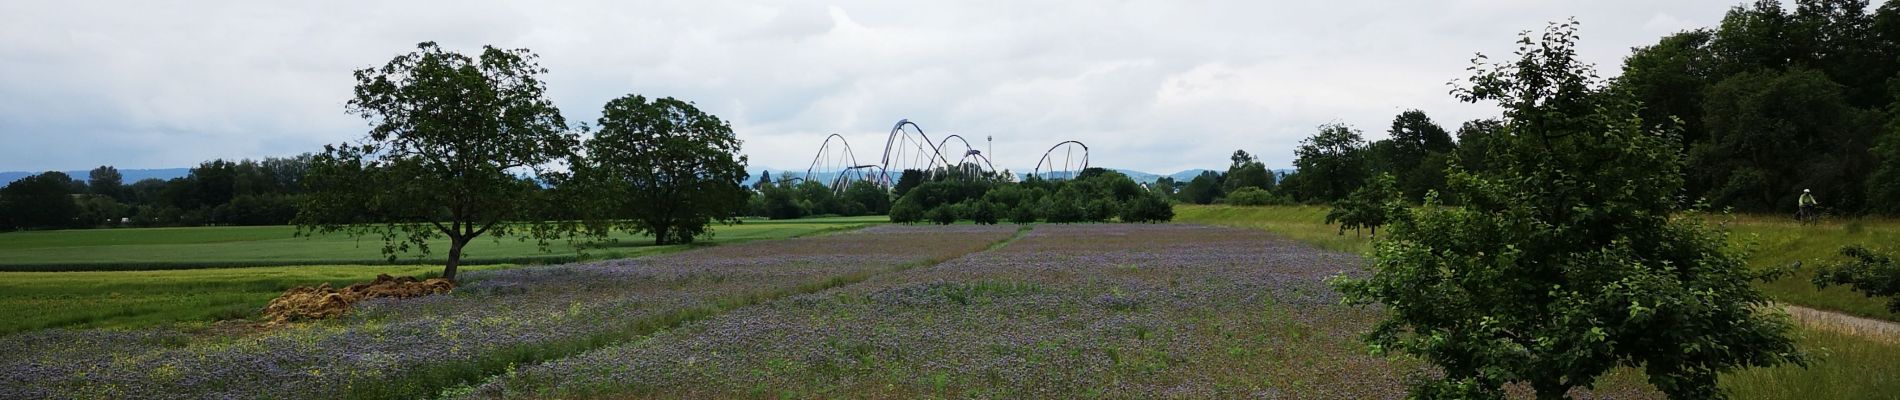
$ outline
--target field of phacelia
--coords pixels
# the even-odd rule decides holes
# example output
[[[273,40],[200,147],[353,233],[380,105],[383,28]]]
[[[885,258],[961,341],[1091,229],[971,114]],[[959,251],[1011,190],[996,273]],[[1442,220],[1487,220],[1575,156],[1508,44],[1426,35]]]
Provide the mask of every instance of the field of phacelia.
[[[1343,307],[1323,279],[1337,273],[1357,270],[1357,257],[1317,249],[1258,232],[1187,225],[1042,225],[1007,246],[899,274],[881,274],[863,282],[749,307],[644,338],[521,369],[476,388],[473,397],[839,398],[1402,398],[1407,375],[1432,373],[1417,363],[1371,356],[1357,338],[1376,319],[1377,310]],[[1638,387],[1611,383],[1578,397],[1655,398]]]
[[[1358,339],[1381,310],[1341,306],[1326,277],[1359,271],[1359,257],[1318,249],[1260,231],[1186,225],[1091,225],[876,227],[842,234],[714,247],[640,259],[481,271],[453,294],[368,304],[338,320],[236,331],[184,332],[155,328],[132,330],[47,330],[0,337],[0,398],[1213,398],[1402,398],[1406,378],[1434,372],[1420,362],[1371,355]],[[1656,394],[1625,373],[1612,376],[1578,398],[1657,398]]]
[[[185,333],[160,329],[126,330],[47,330],[0,337],[0,399],[121,398],[431,398],[446,389],[507,372],[515,365],[530,365],[633,339],[690,321],[782,297],[850,284],[882,273],[931,264],[981,250],[1012,235],[1010,228],[916,229],[878,227],[845,234],[741,244],[638,259],[469,273],[468,284],[451,295],[369,304],[340,320],[241,332]]]

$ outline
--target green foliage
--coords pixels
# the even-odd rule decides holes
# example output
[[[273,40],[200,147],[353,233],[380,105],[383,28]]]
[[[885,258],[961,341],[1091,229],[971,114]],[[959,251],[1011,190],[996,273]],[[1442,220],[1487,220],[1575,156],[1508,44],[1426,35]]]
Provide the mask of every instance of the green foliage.
[[[1363,184],[1368,174],[1367,145],[1358,131],[1344,124],[1329,124],[1321,126],[1315,135],[1303,140],[1295,152],[1296,179],[1297,185],[1293,188],[1295,196],[1302,201],[1318,201],[1327,202],[1343,199]]]
[[[1896,105],[1890,113],[1890,121],[1887,128],[1871,151],[1879,166],[1869,177],[1865,184],[1869,192],[1867,196],[1870,211],[1888,215],[1900,215],[1900,105]],[[1900,91],[1900,80],[1895,80],[1895,91]]]
[[[1000,211],[997,205],[988,201],[979,199],[975,199],[966,202],[961,208],[966,211],[964,217],[977,224],[986,225],[993,225],[998,223]]]
[[[699,236],[708,235],[712,223],[734,224],[744,211],[749,192],[740,184],[749,176],[745,169],[747,157],[739,154],[741,144],[725,121],[701,111],[690,103],[668,97],[650,100],[643,96],[629,95],[608,102],[603,109],[595,136],[585,144],[588,155],[571,157],[572,185],[582,202],[590,232],[603,237],[609,228],[649,235],[660,245],[692,243]],[[821,184],[812,183],[829,199],[830,191]]]
[[[850,183],[841,199],[848,209],[858,210],[858,213],[848,213],[844,215],[880,215],[887,214],[891,206],[890,194],[876,184],[869,181],[861,180]]]
[[[1289,202],[1263,189],[1255,187],[1243,187],[1227,194],[1224,200],[1224,204],[1243,206],[1257,206],[1285,204]]]
[[[1036,203],[1032,201],[1026,201],[1012,208],[1011,207],[1009,218],[1010,222],[1017,224],[1028,224],[1036,222],[1039,216]]]
[[[1236,150],[1231,159],[1233,163],[1224,176],[1221,191],[1229,193],[1248,187],[1264,190],[1272,190],[1276,183],[1272,174],[1265,165],[1250,154],[1241,150]]]
[[[906,224],[911,224],[921,222],[924,217],[925,210],[919,203],[919,201],[913,198],[901,199],[894,204],[890,212],[889,219],[892,223]]]
[[[899,178],[892,190],[892,196],[895,198],[900,198],[908,194],[910,190],[924,183],[926,177],[924,171],[910,169],[906,169],[900,173]]]
[[[934,223],[940,225],[948,225],[957,221],[960,217],[958,207],[954,204],[945,203],[947,204],[941,204],[931,209],[925,213],[925,218]]]
[[[1840,254],[1849,259],[1830,266],[1826,266],[1817,271],[1811,281],[1819,288],[1825,288],[1831,285],[1840,285],[1849,286],[1868,297],[1888,297],[1888,311],[1900,314],[1900,264],[1896,264],[1892,257],[1878,253],[1861,246],[1849,246],[1841,249]]]
[[[1489,151],[1498,170],[1485,176],[1454,173],[1450,193],[1461,200],[1458,208],[1429,203],[1415,214],[1394,220],[1388,239],[1375,243],[1368,278],[1335,278],[1334,283],[1353,303],[1384,303],[1387,317],[1366,337],[1376,350],[1408,353],[1440,367],[1444,375],[1419,381],[1413,395],[1503,399],[1506,383],[1524,382],[1542,398],[1562,398],[1571,388],[1588,387],[1613,368],[1626,365],[1642,369],[1651,384],[1673,398],[1719,398],[1718,374],[1743,368],[1806,362],[1788,335],[1793,327],[1786,317],[1770,314],[1771,304],[1749,282],[1757,278],[1723,234],[1693,219],[1673,218],[1682,181],[1677,136],[1670,131],[1656,131],[1635,116],[1638,105],[1625,93],[1600,88],[1590,68],[1576,61],[1574,23],[1554,24],[1538,41],[1527,35],[1519,43],[1518,60],[1498,65],[1480,64],[1458,96],[1467,102],[1494,101],[1504,108],[1503,134]]]
[[[802,218],[807,215],[808,211],[798,198],[798,193],[788,181],[780,181],[776,183],[763,183],[757,195],[752,198],[756,201],[754,215],[762,216],[777,220]]]
[[[1386,173],[1394,176],[1396,188],[1401,191],[1405,199],[1412,201],[1421,201],[1427,192],[1444,189],[1447,158],[1458,148],[1450,133],[1431,120],[1424,112],[1417,110],[1408,110],[1395,117],[1388,132],[1391,138],[1372,143],[1367,151],[1369,173]]]
[[[354,96],[347,109],[371,122],[371,132],[358,144],[329,145],[312,163],[306,183],[312,192],[300,207],[297,222],[305,234],[341,232],[354,236],[378,235],[388,258],[411,250],[428,253],[430,238],[449,237],[450,247],[443,277],[454,280],[464,246],[474,238],[488,234],[500,237],[522,234],[545,242],[554,231],[525,214],[539,184],[516,174],[520,169],[534,170],[572,154],[579,140],[547,97],[540,75],[546,73],[530,51],[486,47],[477,58],[444,50],[432,42],[423,42],[414,52],[397,56],[381,67],[356,70]],[[222,179],[205,175],[201,180]]]
[[[0,228],[25,229],[55,229],[76,226],[80,210],[73,198],[72,179],[63,172],[50,171],[17,180],[0,189]]]
[[[1220,182],[1220,175],[1212,171],[1204,171],[1188,183],[1180,192],[1183,202],[1198,204],[1211,204],[1223,194]]]
[[[1145,195],[1136,198],[1123,205],[1119,217],[1122,222],[1129,223],[1158,223],[1171,221],[1174,217],[1173,206],[1165,199],[1157,195]]]
[[[93,194],[105,196],[120,202],[127,201],[122,174],[113,166],[101,166],[89,171],[87,184],[89,191]]]
[[[1391,220],[1401,218],[1405,215],[1407,209],[1396,187],[1396,180],[1389,174],[1382,173],[1369,180],[1366,185],[1356,190],[1345,199],[1333,203],[1334,207],[1326,216],[1326,224],[1339,224],[1337,234],[1343,234],[1344,230],[1351,229],[1357,233],[1362,228],[1369,229],[1372,235],[1376,236],[1378,228],[1385,225]]]
[[[1873,160],[1869,150],[1878,121],[1865,111],[1850,108],[1842,95],[1842,87],[1815,70],[1798,68],[1784,72],[1752,72],[1735,75],[1711,87],[1705,123],[1710,137],[1691,151],[1691,159],[1713,202],[1749,211],[1791,212],[1802,189],[1812,189],[1825,203],[1856,211],[1862,207],[1865,182],[1858,171],[1871,167]]]

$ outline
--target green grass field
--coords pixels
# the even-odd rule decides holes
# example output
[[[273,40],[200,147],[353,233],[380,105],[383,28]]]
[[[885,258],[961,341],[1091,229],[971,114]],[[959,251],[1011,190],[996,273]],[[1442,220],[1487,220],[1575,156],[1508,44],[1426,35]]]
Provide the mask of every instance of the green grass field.
[[[0,271],[91,270],[136,270],[293,265],[389,264],[378,236],[355,238],[340,234],[297,238],[294,227],[286,226],[70,230],[0,233]],[[701,242],[714,243],[788,237],[885,222],[885,216],[785,220],[749,220],[739,225],[715,227],[716,236]],[[556,242],[544,253],[535,242],[512,239],[479,238],[467,248],[464,261],[471,264],[564,262],[579,258],[572,244]],[[651,238],[617,233],[617,243],[587,250],[589,258],[624,258],[659,251],[677,250],[685,246],[651,246]],[[409,253],[399,256],[398,264],[441,264],[445,259],[447,240],[439,240],[431,245],[432,254]]]
[[[1757,285],[1765,292],[1778,301],[1814,308],[1891,321],[1900,321],[1900,314],[1887,312],[1884,300],[1869,298],[1840,286],[1818,291],[1809,281],[1811,271],[1821,263],[1834,263],[1839,248],[1845,245],[1858,244],[1895,253],[1894,243],[1900,243],[1900,221],[1880,219],[1838,220],[1805,226],[1786,218],[1758,216],[1736,216],[1716,219],[1731,229],[1731,239],[1749,249],[1751,265],[1757,268],[1773,268],[1800,261],[1806,265],[1801,272],[1774,282]],[[1329,249],[1362,254],[1370,249],[1371,236],[1348,231],[1339,236],[1337,228],[1322,223],[1329,208],[1322,206],[1277,206],[1255,207],[1178,205],[1175,221],[1180,222],[1263,229]]]
[[[334,287],[372,280],[378,274],[421,277],[439,274],[442,247],[427,258],[405,257],[398,262],[416,265],[390,265],[380,255],[380,242],[367,238],[360,241],[340,235],[306,238],[294,237],[292,226],[76,230],[7,233],[0,236],[0,334],[48,328],[130,328],[178,323],[199,324],[211,321],[254,317],[268,301],[289,288],[330,282]],[[716,236],[695,246],[793,237],[859,227],[884,222],[883,216],[772,221],[759,220],[715,228]],[[470,270],[509,267],[493,260],[553,262],[577,259],[574,249],[564,243],[545,253],[532,242],[479,240],[469,246],[471,262]],[[589,250],[587,259],[622,258],[684,249],[690,246],[652,246],[649,238],[620,234],[618,243]],[[21,269],[101,269],[97,271],[25,272]]]
[[[201,323],[218,320],[254,318],[271,299],[294,287],[329,283],[335,287],[373,280],[377,274],[423,277],[439,276],[441,266],[408,265],[404,266],[309,265],[301,266],[142,271],[0,272],[0,334],[49,328],[132,328],[180,322]],[[510,267],[506,265],[469,266],[464,270],[483,270]]]

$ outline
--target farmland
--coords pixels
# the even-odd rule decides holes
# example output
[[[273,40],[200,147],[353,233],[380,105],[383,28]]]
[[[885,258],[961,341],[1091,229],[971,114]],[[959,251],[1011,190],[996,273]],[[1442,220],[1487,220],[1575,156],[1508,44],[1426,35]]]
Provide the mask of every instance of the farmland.
[[[293,227],[218,227],[50,231],[0,233],[0,334],[44,328],[135,328],[182,322],[197,325],[218,320],[250,318],[272,298],[290,288],[328,283],[338,287],[370,280],[379,274],[426,277],[441,271],[439,256],[427,258],[404,257],[397,263],[418,265],[385,265],[375,244],[359,247],[355,240],[342,236],[293,237]],[[718,236],[694,246],[707,246],[816,234],[859,227],[876,221],[863,218],[824,218],[789,221],[754,221],[723,228]],[[492,263],[497,260],[543,263],[575,260],[578,256],[566,243],[542,253],[535,244],[506,240],[479,243],[471,248],[491,264],[468,267],[475,270],[503,268],[518,264]],[[588,258],[613,258],[681,251],[693,246],[650,246],[637,236],[617,235],[618,243],[589,250]],[[79,269],[67,272],[21,272],[17,269]],[[97,271],[139,268],[135,271]]]
[[[0,271],[49,270],[130,270],[287,265],[381,264],[390,262],[381,253],[383,242],[377,237],[354,238],[340,234],[298,237],[293,226],[259,226],[32,231],[0,234]],[[883,217],[858,217],[854,218],[821,218],[781,221],[755,220],[720,228],[710,243],[791,237],[882,222]],[[554,241],[545,253],[536,242],[507,239],[481,240],[472,245],[463,263],[538,263],[570,261],[577,258],[574,246],[564,241]],[[616,243],[588,248],[589,256],[601,258],[626,257],[682,249],[682,245],[652,246],[650,237],[615,233]],[[433,253],[426,256],[413,253],[400,256],[396,263],[415,264],[441,264],[448,245],[443,239],[432,242]]]
[[[1800,261],[1807,266],[1792,276],[1758,286],[1777,301],[1869,318],[1900,321],[1900,315],[1886,311],[1884,300],[1866,297],[1839,286],[1817,289],[1807,280],[1814,265],[1836,261],[1841,246],[1858,244],[1877,249],[1895,250],[1892,245],[1900,242],[1900,221],[1886,219],[1832,220],[1812,225],[1803,225],[1786,218],[1770,216],[1738,215],[1734,216],[1708,216],[1711,222],[1731,229],[1731,240],[1749,250],[1751,267],[1760,268],[1782,267]],[[1179,206],[1177,221],[1266,230],[1328,249],[1353,253],[1363,253],[1370,248],[1370,236],[1348,230],[1342,236],[1334,227],[1323,224],[1328,208],[1319,206],[1234,207],[1230,206]]]
[[[1405,378],[1431,370],[1417,360],[1374,356],[1357,340],[1382,310],[1344,306],[1323,280],[1338,273],[1357,274],[1360,258],[1263,231],[1181,224],[1042,225],[1027,226],[880,226],[834,234],[723,245],[628,259],[472,271],[454,294],[399,301],[374,301],[338,320],[295,324],[235,333],[210,333],[168,328],[41,330],[0,337],[0,398],[190,398],[223,397],[328,398],[592,398],[596,397],[725,398],[1206,398],[1210,397],[1395,398],[1403,395]],[[1724,385],[1743,398],[1788,398],[1798,392],[1851,399],[1896,390],[1889,358],[1900,354],[1900,344],[1808,330],[1803,345],[1825,350],[1814,366],[1749,371],[1728,376]],[[1620,370],[1578,397],[1660,398],[1635,370]]]

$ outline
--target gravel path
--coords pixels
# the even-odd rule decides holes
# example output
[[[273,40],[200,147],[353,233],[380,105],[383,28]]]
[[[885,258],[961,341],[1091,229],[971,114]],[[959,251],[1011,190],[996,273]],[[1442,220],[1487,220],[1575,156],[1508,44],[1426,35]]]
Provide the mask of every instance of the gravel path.
[[[1793,318],[1807,326],[1839,332],[1891,343],[1900,343],[1900,323],[1859,317],[1835,312],[1819,310],[1795,305],[1784,305],[1788,312]]]

